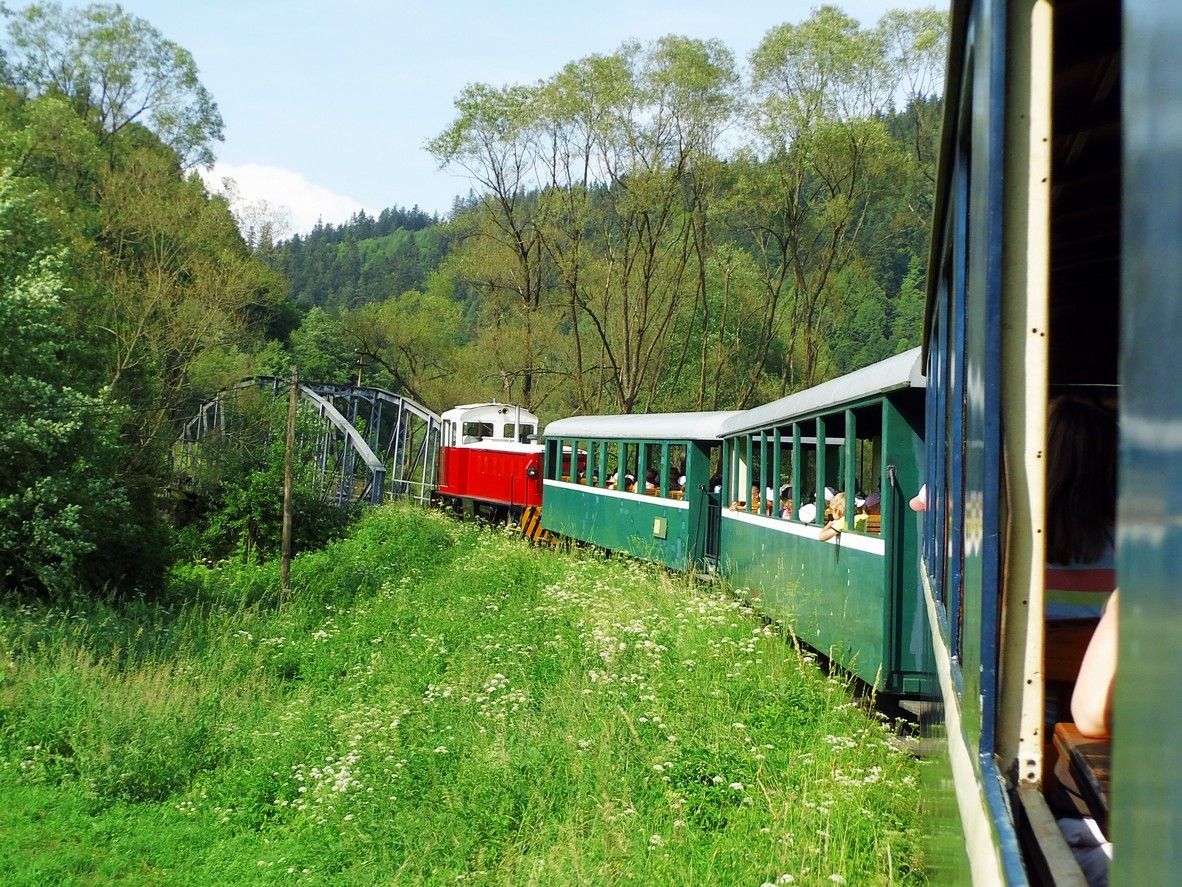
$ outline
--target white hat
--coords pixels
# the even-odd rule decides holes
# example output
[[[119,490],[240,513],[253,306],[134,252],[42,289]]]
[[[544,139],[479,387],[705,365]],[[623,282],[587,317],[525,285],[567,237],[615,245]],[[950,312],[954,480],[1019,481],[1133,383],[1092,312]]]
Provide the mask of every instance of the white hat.
[[[826,486],[824,489],[824,500],[828,502],[834,497],[835,491],[832,487]]]

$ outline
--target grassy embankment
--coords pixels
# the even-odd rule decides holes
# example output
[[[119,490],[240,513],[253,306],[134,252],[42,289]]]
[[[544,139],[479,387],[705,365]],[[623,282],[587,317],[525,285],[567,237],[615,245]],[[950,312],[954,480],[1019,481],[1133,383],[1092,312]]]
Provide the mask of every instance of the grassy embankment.
[[[369,515],[350,539],[295,561],[292,600],[275,600],[276,567],[186,568],[175,577],[174,604],[71,611],[11,606],[0,612],[0,883],[7,884],[610,884],[919,883],[918,763],[893,749],[883,726],[854,707],[845,686],[727,597],[636,563],[538,550],[500,533],[416,511],[387,508]]]

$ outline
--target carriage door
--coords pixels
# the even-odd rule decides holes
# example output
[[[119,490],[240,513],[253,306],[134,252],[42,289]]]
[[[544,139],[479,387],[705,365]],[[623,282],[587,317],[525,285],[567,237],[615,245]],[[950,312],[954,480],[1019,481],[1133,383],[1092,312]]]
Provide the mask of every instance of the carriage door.
[[[705,530],[702,542],[702,562],[706,571],[712,573],[716,571],[719,559],[720,547],[722,501],[723,496],[720,485],[722,457],[722,444],[706,444],[702,449],[704,455],[703,468],[695,472],[697,476],[687,479],[687,487],[698,492],[698,498],[703,509],[705,522]]]

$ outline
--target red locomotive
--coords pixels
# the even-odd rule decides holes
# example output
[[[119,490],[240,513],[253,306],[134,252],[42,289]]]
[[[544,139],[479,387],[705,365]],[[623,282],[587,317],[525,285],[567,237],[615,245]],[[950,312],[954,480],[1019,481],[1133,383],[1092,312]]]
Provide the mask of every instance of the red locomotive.
[[[439,452],[438,495],[450,501],[457,509],[496,519],[518,514],[527,506],[541,507],[544,447],[537,443],[538,417],[524,408],[495,402],[461,405],[442,413],[442,440]]]

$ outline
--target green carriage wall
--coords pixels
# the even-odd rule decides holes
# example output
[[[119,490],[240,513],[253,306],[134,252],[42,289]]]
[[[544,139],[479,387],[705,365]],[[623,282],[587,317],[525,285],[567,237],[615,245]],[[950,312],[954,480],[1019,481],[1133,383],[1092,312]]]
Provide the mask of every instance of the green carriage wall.
[[[722,517],[720,570],[729,585],[752,600],[765,614],[783,621],[800,639],[879,689],[893,693],[916,694],[926,691],[930,667],[929,639],[918,584],[917,516],[908,509],[908,500],[919,490],[922,454],[920,433],[922,398],[907,390],[885,399],[849,404],[851,410],[881,402],[883,422],[882,533],[883,555],[856,549],[847,543],[818,541],[819,527],[808,526],[804,535],[787,532],[779,519],[726,513]],[[887,471],[889,465],[895,468],[895,481],[892,486]],[[813,416],[792,418],[804,422]]]
[[[706,537],[706,488],[709,477],[709,443],[680,440],[612,440],[606,443],[685,445],[686,449],[686,494],[683,500],[605,490],[584,484],[554,482],[552,465],[559,447],[580,441],[548,441],[546,479],[541,523],[545,529],[560,535],[663,564],[674,569],[685,570],[701,564]],[[581,441],[595,452],[593,471],[598,471],[602,483],[606,480],[607,468],[601,457],[603,440]],[[658,518],[667,521],[662,534],[654,533],[654,523]]]
[[[818,541],[816,528],[806,528],[813,538],[802,537],[776,528],[772,519],[747,519],[724,512],[721,536],[721,570],[731,585],[767,615],[784,622],[803,641],[870,683],[883,683],[878,670],[886,670],[883,651],[885,556]]]

